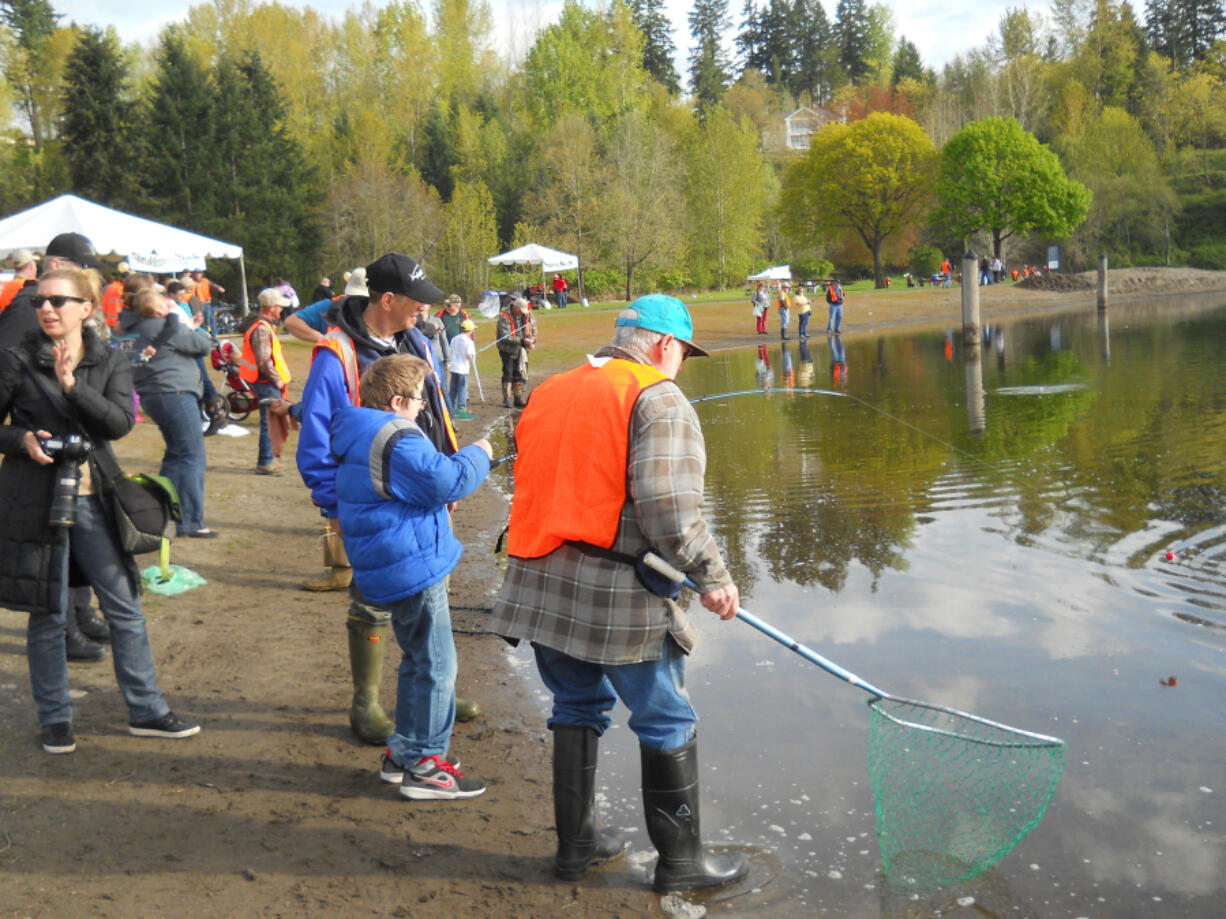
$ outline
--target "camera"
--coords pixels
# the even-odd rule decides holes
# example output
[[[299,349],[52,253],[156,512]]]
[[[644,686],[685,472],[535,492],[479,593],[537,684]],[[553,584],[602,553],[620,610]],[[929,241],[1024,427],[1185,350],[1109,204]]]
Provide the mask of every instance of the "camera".
[[[76,524],[76,509],[75,500],[78,496],[81,479],[81,466],[91,450],[89,442],[77,434],[61,437],[39,438],[39,448],[56,462],[56,476],[53,489],[49,515],[49,525],[56,527],[70,527]]]

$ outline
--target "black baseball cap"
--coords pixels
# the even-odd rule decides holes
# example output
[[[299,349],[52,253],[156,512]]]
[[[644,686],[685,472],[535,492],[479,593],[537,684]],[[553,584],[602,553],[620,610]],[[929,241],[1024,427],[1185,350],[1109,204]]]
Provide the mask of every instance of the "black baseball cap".
[[[86,268],[99,268],[99,263],[93,245],[87,237],[75,232],[58,234],[46,247],[45,252],[46,257],[56,257],[66,259]]]
[[[433,304],[444,298],[444,292],[430,281],[421,267],[410,257],[397,253],[387,253],[366,267],[366,286],[371,292],[401,294],[421,303]]]

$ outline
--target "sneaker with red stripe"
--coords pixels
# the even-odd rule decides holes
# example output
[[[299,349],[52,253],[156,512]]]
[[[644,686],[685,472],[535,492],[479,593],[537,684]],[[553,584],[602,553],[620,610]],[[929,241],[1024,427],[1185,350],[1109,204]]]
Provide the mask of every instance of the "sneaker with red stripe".
[[[402,796],[412,800],[449,800],[475,797],[484,793],[486,786],[482,780],[466,776],[444,758],[436,756],[427,756],[405,771],[399,791]]]

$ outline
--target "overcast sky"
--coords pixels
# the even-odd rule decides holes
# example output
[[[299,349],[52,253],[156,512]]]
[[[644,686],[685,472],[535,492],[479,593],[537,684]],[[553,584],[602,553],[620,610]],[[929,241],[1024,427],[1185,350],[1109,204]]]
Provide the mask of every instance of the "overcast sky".
[[[1005,0],[885,0],[894,15],[896,36],[905,36],[919,47],[924,66],[939,68],[956,55],[985,44],[1008,6],[1046,11],[1046,3]],[[192,4],[171,0],[153,5],[146,0],[52,0],[54,9],[68,21],[101,26],[114,25],[126,41],[151,42],[165,25],[183,18]],[[556,18],[562,4],[556,0],[489,0],[494,19],[495,34],[512,36],[512,46],[519,50],[513,57],[522,58],[536,31]],[[687,17],[694,0],[667,0],[667,8],[674,24],[673,39],[678,48],[677,70],[683,79],[689,43]],[[326,16],[338,19],[347,9],[359,7],[361,0],[280,0],[284,5],[296,7],[310,6]],[[731,0],[729,6],[734,32],[739,26],[743,2]],[[833,20],[836,0],[822,0],[829,18]],[[162,10],[155,16],[150,16],[153,9]],[[426,0],[426,9],[433,4]]]

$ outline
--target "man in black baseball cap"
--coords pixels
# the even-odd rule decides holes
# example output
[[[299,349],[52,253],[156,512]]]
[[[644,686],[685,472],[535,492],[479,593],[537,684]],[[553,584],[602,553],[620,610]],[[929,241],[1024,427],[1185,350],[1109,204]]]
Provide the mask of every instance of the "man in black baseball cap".
[[[374,292],[397,294],[405,296],[419,303],[429,306],[442,299],[445,293],[426,278],[425,271],[411,258],[406,255],[394,253],[384,255],[366,267],[366,283],[374,298]]]
[[[56,235],[46,247],[42,268],[42,273],[61,267],[97,268],[99,263],[92,242],[80,233],[68,232]],[[34,329],[38,327],[37,312],[32,303],[38,285],[31,283],[19,292],[0,316],[0,349],[11,347],[19,343]]]
[[[343,590],[351,585],[351,569],[343,552],[336,496],[337,461],[331,452],[330,421],[335,410],[357,403],[360,378],[370,364],[383,355],[406,353],[424,359],[432,369],[421,392],[427,404],[415,421],[437,449],[450,456],[459,446],[441,386],[442,372],[423,333],[416,327],[417,319],[445,294],[429,280],[423,268],[407,255],[389,252],[365,267],[367,295],[350,295],[338,299],[329,312],[329,322],[336,325],[315,345],[311,367],[300,404],[293,409],[301,422],[296,454],[297,468],[329,527],[323,562],[330,571],[323,580],[312,580],[303,585],[307,590]],[[362,741],[383,746],[394,725],[380,706],[379,695],[385,645],[391,622],[391,610],[366,601],[353,588],[348,609],[347,626],[354,693],[349,715],[351,729]],[[480,710],[474,703],[457,699],[457,720],[466,720]],[[380,772],[386,781],[401,779],[389,766]]]

